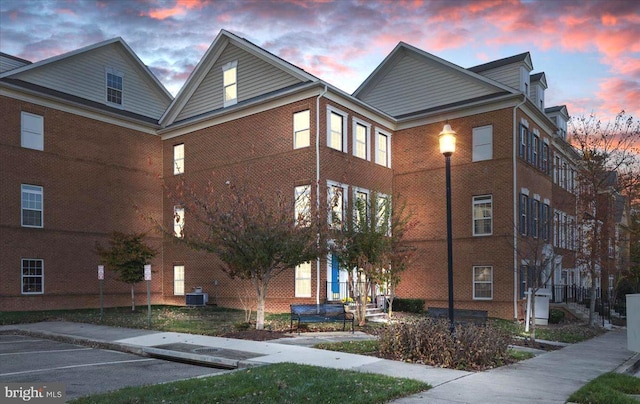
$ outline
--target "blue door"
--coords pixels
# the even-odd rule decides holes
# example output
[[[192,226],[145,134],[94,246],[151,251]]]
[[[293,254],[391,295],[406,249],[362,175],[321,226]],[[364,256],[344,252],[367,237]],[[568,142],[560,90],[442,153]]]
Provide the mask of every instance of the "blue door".
[[[336,255],[332,253],[331,270],[331,292],[335,295],[339,295],[340,291],[339,274],[340,269],[338,259]]]

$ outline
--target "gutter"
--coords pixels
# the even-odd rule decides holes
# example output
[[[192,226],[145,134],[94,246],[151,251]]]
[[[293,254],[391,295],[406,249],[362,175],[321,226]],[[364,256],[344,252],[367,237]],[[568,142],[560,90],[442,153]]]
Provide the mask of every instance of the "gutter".
[[[327,85],[325,83],[324,89],[318,96],[316,99],[316,137],[315,141],[316,161],[316,215],[319,225],[320,203],[320,158],[319,154],[320,146],[320,99],[327,93],[328,89]],[[317,278],[316,287],[316,304],[320,304],[320,283],[321,259],[319,256],[316,260],[316,280]],[[320,234],[318,231],[317,239],[318,247],[320,242]]]
[[[514,319],[518,321],[518,309],[517,305],[518,299],[518,271],[519,267],[518,262],[517,246],[518,238],[518,203],[517,178],[518,144],[518,130],[516,112],[518,108],[526,102],[526,94],[523,94],[523,100],[514,106],[513,111],[513,206],[514,230],[513,234],[514,258],[513,266],[514,284],[514,298],[513,296]]]

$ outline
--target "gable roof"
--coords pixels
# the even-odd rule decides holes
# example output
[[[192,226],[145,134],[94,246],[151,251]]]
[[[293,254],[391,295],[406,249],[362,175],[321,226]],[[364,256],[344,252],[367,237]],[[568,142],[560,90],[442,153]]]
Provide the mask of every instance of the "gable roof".
[[[15,69],[32,63],[32,62],[0,51],[0,74],[6,71]]]
[[[118,37],[10,70],[0,74],[0,81],[35,93],[40,92],[62,100],[77,99],[84,99],[95,104],[104,106],[104,110],[112,110],[106,101],[105,68],[112,65],[127,72],[122,74],[124,78],[123,105],[114,109],[123,111],[123,116],[129,115],[150,117],[157,121],[172,100],[172,96],[149,69],[130,48],[122,38]]]
[[[246,78],[253,82],[246,87],[252,87],[244,97],[240,93],[241,78],[238,77],[239,86],[238,91],[238,107],[252,99],[264,98],[266,94],[272,93],[304,83],[322,83],[318,78],[248,41],[225,30],[221,30],[188,78],[173,101],[160,120],[161,126],[168,126],[177,121],[192,118],[222,108],[222,87],[216,82],[221,80],[221,72],[213,68],[223,64],[227,58],[243,58],[256,72],[260,71],[265,74],[250,75]],[[238,68],[239,74],[246,74],[244,68]]]
[[[477,73],[516,63],[522,63],[526,65],[529,69],[529,71],[533,70],[533,65],[531,60],[531,56],[529,52],[525,52],[520,54],[519,54],[489,62],[479,65],[468,68],[471,72]]]
[[[397,118],[401,118],[431,111],[436,111],[441,108],[459,106],[506,96],[518,93],[515,89],[466,69],[401,41],[396,47],[356,90],[352,95]]]
[[[545,72],[540,72],[540,73],[536,73],[531,75],[530,78],[530,83],[539,82],[545,89],[548,88]]]

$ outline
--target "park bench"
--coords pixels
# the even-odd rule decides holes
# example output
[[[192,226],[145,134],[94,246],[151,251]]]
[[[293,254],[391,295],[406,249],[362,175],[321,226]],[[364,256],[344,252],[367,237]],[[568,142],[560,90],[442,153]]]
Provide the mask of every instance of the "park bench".
[[[291,304],[291,332],[293,332],[293,325],[294,321],[297,322],[297,329],[300,334],[300,323],[307,323],[338,322],[343,322],[343,330],[345,330],[347,322],[351,322],[352,334],[354,331],[354,313],[345,311],[344,305],[340,304]]]
[[[488,317],[488,312],[484,310],[458,309],[454,309],[454,322],[458,324],[463,323],[472,323],[480,325],[486,325]],[[449,319],[449,313],[448,308],[429,307],[427,314],[432,317],[437,318],[442,318]]]

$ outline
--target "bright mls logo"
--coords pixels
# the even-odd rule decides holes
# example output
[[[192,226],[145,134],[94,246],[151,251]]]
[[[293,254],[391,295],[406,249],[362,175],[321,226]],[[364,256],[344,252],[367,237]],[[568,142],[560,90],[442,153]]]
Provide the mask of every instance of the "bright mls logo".
[[[2,383],[2,393],[1,393],[5,400],[2,400],[2,403],[7,403],[28,402],[33,401],[37,403],[65,403],[65,385],[60,383],[37,384],[23,383]]]

